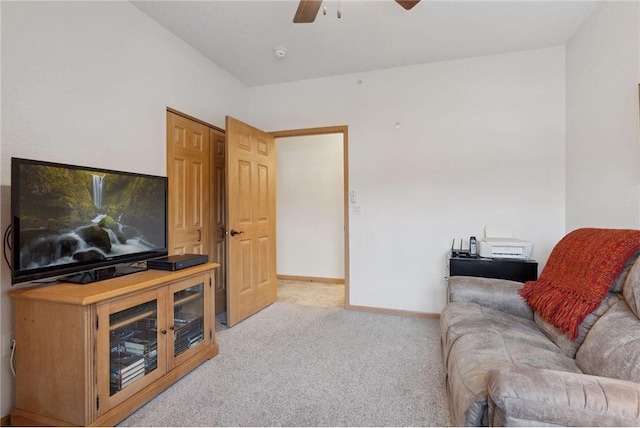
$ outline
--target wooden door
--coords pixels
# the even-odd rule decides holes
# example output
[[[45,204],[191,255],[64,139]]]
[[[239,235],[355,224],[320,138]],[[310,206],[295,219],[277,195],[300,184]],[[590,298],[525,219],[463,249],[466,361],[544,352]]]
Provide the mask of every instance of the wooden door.
[[[227,300],[227,326],[232,326],[272,303],[276,300],[276,240],[275,195],[275,142],[273,136],[230,117],[226,117],[227,154],[227,227],[229,232],[227,246],[228,275]]]
[[[182,254],[186,253],[207,254],[210,249],[209,195],[210,165],[209,127],[171,112],[167,112],[167,172],[169,179],[169,254]]]
[[[226,311],[227,298],[226,293],[226,210],[225,143],[225,133],[211,127],[210,132],[210,140],[212,148],[213,169],[212,176],[212,196],[211,200],[212,204],[211,211],[213,214],[212,223],[212,239],[213,247],[210,254],[216,262],[220,264],[219,268],[215,270],[215,315]]]

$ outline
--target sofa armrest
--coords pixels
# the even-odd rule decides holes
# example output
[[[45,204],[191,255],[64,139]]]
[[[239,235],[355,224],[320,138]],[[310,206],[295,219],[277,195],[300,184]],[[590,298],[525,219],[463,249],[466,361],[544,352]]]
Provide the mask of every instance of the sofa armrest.
[[[489,371],[486,378],[489,424],[493,426],[553,426],[557,425],[572,426],[640,426],[640,384],[629,381],[553,370],[537,369],[523,366]]]
[[[524,318],[533,320],[533,312],[526,302],[517,292],[525,285],[519,282],[509,280],[475,277],[460,276],[453,276],[448,278],[449,296],[449,302],[471,302]]]

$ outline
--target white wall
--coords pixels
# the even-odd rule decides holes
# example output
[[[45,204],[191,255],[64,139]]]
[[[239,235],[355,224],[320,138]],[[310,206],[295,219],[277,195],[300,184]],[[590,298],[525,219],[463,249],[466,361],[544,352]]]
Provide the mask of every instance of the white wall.
[[[567,128],[567,170],[566,174],[567,210],[566,227],[567,231],[582,227],[609,227],[640,228],[640,145],[638,88],[640,68],[640,2],[603,2],[570,41],[566,48],[567,104],[566,108]]]
[[[1,230],[10,224],[10,158],[14,156],[161,175],[166,174],[165,111],[168,106],[219,126],[224,126],[224,115],[245,116],[245,86],[171,34],[127,2],[1,2],[2,14],[2,119],[0,167],[2,193]],[[13,304],[6,294],[10,289],[10,274],[2,261],[1,314],[3,340],[13,333]],[[13,405],[13,379],[9,371],[8,358],[2,358],[2,380],[1,415],[8,415]]]
[[[535,242],[534,257],[544,263],[553,245],[564,235],[565,202],[564,89],[564,48],[551,48],[275,85],[249,88],[249,122],[263,130],[280,130],[345,124],[349,126],[349,148],[350,188],[357,190],[364,211],[362,215],[350,214],[350,304],[355,305],[434,313],[439,313],[445,303],[445,256],[453,238],[481,236],[485,224],[507,225],[518,237]]]
[[[298,137],[277,138],[276,143],[277,187],[277,274],[284,275],[344,279],[344,201],[343,138],[342,134],[327,134]]]

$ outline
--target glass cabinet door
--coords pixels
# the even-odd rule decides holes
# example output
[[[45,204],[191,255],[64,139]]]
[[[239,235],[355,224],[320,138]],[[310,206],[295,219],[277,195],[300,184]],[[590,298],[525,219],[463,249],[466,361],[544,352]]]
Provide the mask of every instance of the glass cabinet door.
[[[190,354],[197,351],[201,346],[209,343],[209,322],[208,317],[210,305],[206,304],[210,294],[209,275],[203,275],[198,278],[176,284],[172,289],[173,294],[172,323],[169,328],[173,333],[173,355],[174,359],[188,358]]]
[[[110,345],[110,395],[113,395],[127,387],[137,380],[157,369],[158,347],[158,308],[156,299],[109,315]]]
[[[120,403],[166,373],[166,290],[154,290],[98,306],[98,350],[96,355],[98,375],[99,414]]]

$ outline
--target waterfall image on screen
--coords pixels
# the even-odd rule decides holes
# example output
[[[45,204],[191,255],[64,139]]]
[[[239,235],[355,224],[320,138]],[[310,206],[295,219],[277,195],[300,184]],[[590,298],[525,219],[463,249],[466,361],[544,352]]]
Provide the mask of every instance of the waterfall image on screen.
[[[94,174],[92,175],[93,191],[93,197],[94,205],[98,208],[102,208],[102,196],[103,186],[105,175]]]
[[[49,267],[88,263],[121,258],[125,256],[166,248],[166,178],[136,174],[112,172],[53,164],[25,162],[19,166],[19,192],[15,216],[18,226],[14,232],[19,234],[19,271],[31,271]]]

